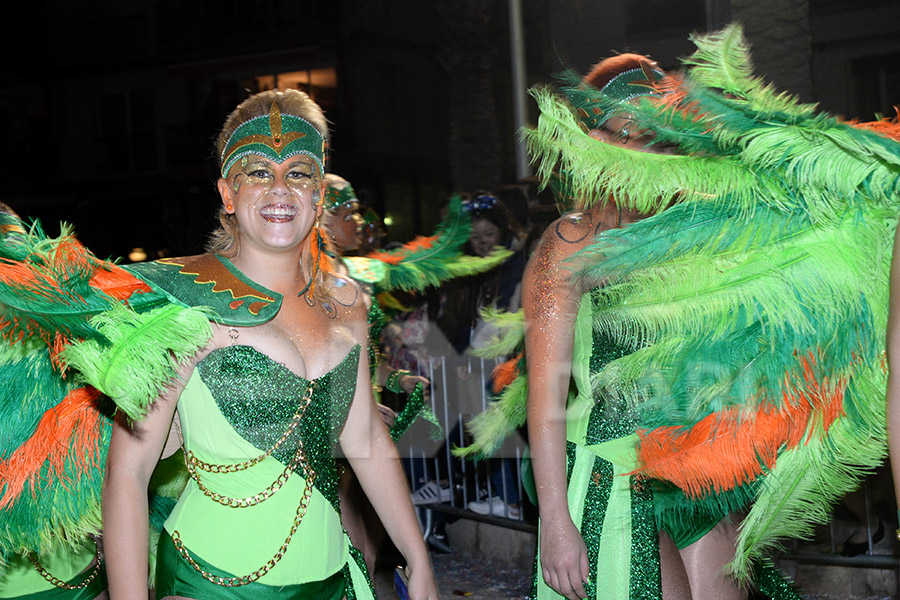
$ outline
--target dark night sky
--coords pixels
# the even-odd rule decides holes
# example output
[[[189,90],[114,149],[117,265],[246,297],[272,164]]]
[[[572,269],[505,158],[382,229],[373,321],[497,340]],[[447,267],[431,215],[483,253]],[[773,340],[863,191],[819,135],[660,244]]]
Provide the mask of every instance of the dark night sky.
[[[26,33],[19,39],[4,35],[5,77],[0,90],[0,125],[7,176],[1,197],[24,215],[41,217],[51,230],[61,218],[75,223],[82,239],[101,256],[122,256],[134,245],[177,254],[199,251],[216,205],[210,142],[227,113],[255,84],[255,76],[309,69],[334,69],[338,86],[317,91],[334,129],[332,169],[350,179],[365,200],[396,218],[392,234],[401,240],[433,226],[439,204],[449,193],[514,181],[515,125],[512,118],[509,37],[506,2],[386,0],[339,0],[307,3],[243,0],[96,2],[89,4],[39,0],[8,6],[7,28]],[[523,0],[527,83],[543,83],[566,65],[582,71],[614,50],[646,52],[670,68],[692,49],[687,33],[706,28],[704,1],[644,0],[589,2],[582,0]],[[829,111],[871,118],[874,111],[889,112],[900,99],[900,2],[812,0],[809,4],[807,91]],[[758,43],[761,71],[777,77],[785,53],[765,63],[771,43]],[[790,0],[764,0],[768,3],[798,5]]]

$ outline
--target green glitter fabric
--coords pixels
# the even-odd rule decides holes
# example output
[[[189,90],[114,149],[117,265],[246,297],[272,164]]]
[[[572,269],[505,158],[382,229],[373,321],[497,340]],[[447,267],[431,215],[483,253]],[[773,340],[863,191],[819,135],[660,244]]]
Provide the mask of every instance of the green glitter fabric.
[[[630,599],[657,598],[662,597],[658,528],[653,507],[653,494],[649,484],[638,480],[630,476],[632,517],[631,558],[630,588],[629,595]]]
[[[601,537],[603,532],[603,523],[609,499],[613,475],[612,463],[597,457],[591,471],[591,482],[587,487],[587,491],[581,526],[581,533],[587,548],[590,568],[589,581],[584,585],[588,597],[597,597],[597,582],[596,567],[599,555]]]
[[[263,452],[273,446],[287,429],[305,394],[309,382],[250,346],[235,345],[213,351],[197,365],[200,376],[214,397],[221,412],[240,435]],[[355,390],[355,381],[360,349],[357,345],[334,369],[317,379],[312,399],[299,426],[272,455],[285,465],[290,463],[296,450],[297,436],[301,435],[308,463],[316,473],[315,486],[338,512],[337,475],[334,452],[338,436],[346,418]]]
[[[431,424],[431,435],[432,439],[437,440],[441,439],[443,431],[437,418],[431,409],[424,401],[424,389],[421,383],[416,385],[414,391],[410,394],[404,407],[397,416],[393,424],[390,429],[391,438],[395,441],[399,439],[420,416]]]
[[[579,395],[568,403],[567,460],[567,497],[570,514],[587,547],[590,577],[585,586],[588,597],[609,600],[658,600],[662,597],[657,524],[651,487],[628,475],[630,467],[610,462],[587,447],[628,437],[634,433],[634,420],[626,406],[617,400],[592,391],[589,374],[632,351],[623,345],[613,343],[603,334],[592,331],[590,316],[595,308],[591,294],[582,298],[576,323],[573,352],[573,377]],[[545,585],[537,559],[533,584],[532,598],[536,600],[560,600],[564,598]],[[584,431],[575,423],[588,421]],[[585,406],[590,412],[582,417]]]
[[[754,570],[753,582],[761,593],[767,598],[771,600],[801,600],[801,596],[794,587],[790,584],[785,576],[781,575],[772,563],[767,560],[762,560],[753,566]]]
[[[578,526],[588,551],[589,579],[584,586],[589,598],[602,598],[606,600],[661,600],[662,594],[657,525],[653,507],[653,493],[649,486],[624,473],[607,460],[592,454],[590,450],[568,441],[567,450],[568,499],[573,522]],[[532,581],[532,599],[537,600],[560,600],[564,597],[556,593],[544,583],[538,555],[535,560]],[[623,505],[631,517],[623,520],[621,512]]]
[[[374,379],[377,370],[380,363],[380,355],[379,344],[382,330],[386,324],[386,316],[380,305],[377,301],[372,301],[371,305],[367,313],[367,319],[369,339],[368,348],[368,354],[370,369],[370,375]]]
[[[372,598],[374,593],[374,586],[370,578],[363,554],[356,548],[351,546],[350,551],[351,558],[345,566],[342,572],[347,585],[346,592],[346,600],[364,600],[368,598]]]
[[[622,398],[608,398],[601,394],[594,393],[595,405],[590,415],[586,436],[587,445],[597,444],[629,435],[635,432],[635,415]],[[596,373],[607,364],[616,359],[631,353],[632,349],[616,342],[600,330],[593,330],[591,341],[592,347],[589,361],[590,373]]]

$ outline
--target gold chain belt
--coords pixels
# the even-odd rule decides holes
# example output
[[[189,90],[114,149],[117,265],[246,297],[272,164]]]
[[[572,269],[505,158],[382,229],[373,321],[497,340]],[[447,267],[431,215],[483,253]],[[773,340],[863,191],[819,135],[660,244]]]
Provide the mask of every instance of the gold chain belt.
[[[269,449],[258,457],[239,463],[221,465],[204,462],[196,458],[192,452],[185,450],[185,461],[191,477],[206,496],[221,504],[236,508],[242,508],[257,505],[276,493],[299,465],[306,473],[306,485],[302,495],[290,530],[284,542],[274,556],[258,569],[247,575],[239,577],[222,577],[208,572],[196,562],[185,547],[177,530],[172,532],[172,540],[179,554],[205,579],[214,584],[225,587],[238,587],[257,581],[275,566],[282,558],[307,511],[311,497],[316,474],[306,463],[302,440],[298,440],[298,447],[291,462],[273,484],[254,496],[240,499],[228,497],[210,490],[201,482],[196,469],[214,473],[232,473],[248,469],[268,457],[285,442],[300,422],[311,401],[315,385],[315,381],[309,381],[303,401],[281,438]]]
[[[257,505],[266,500],[279,491],[290,475],[294,473],[298,466],[308,471],[301,441],[292,460],[284,470],[273,483],[262,491],[252,496],[241,498],[235,498],[223,495],[212,491],[203,484],[196,472],[194,462],[185,454],[186,465],[191,477],[196,483],[199,489],[208,497],[220,504],[234,508],[244,508]],[[306,486],[310,485],[309,477]]]
[[[204,462],[199,459],[189,450],[185,450],[185,460],[202,470],[214,473],[230,473],[245,470],[257,464],[269,456],[284,443],[298,425],[310,403],[316,385],[315,381],[309,381],[304,398],[287,429],[278,441],[270,448],[261,455],[243,462],[223,465]]]
[[[195,561],[184,546],[178,531],[174,530],[172,534],[173,543],[181,556],[205,579],[214,584],[225,587],[238,587],[257,581],[269,571],[281,560],[306,513],[311,496],[313,483],[315,479],[315,473],[309,470],[309,475],[306,480],[307,484],[300,501],[290,531],[282,545],[272,558],[267,561],[264,565],[247,575],[239,577],[222,577],[208,572]]]
[[[89,585],[97,578],[101,570],[102,564],[99,544],[93,539],[96,548],[95,557],[96,563],[88,577],[80,583],[75,585],[71,585],[59,579],[48,572],[32,554],[27,555],[29,559],[34,567],[43,578],[54,586],[66,590],[74,590],[86,588]]]
[[[287,429],[275,445],[258,457],[239,463],[221,465],[209,463],[200,460],[190,451],[185,451],[185,463],[191,477],[205,495],[220,504],[234,508],[244,508],[257,505],[266,500],[279,491],[288,478],[293,474],[298,466],[308,471],[301,437],[298,441],[298,447],[291,461],[271,485],[255,495],[243,498],[235,498],[214,492],[203,484],[196,470],[198,468],[207,472],[220,473],[230,473],[244,470],[258,463],[273,453],[276,449],[282,445],[298,425],[310,403],[315,385],[310,380],[303,400]],[[307,479],[307,487],[311,483]]]

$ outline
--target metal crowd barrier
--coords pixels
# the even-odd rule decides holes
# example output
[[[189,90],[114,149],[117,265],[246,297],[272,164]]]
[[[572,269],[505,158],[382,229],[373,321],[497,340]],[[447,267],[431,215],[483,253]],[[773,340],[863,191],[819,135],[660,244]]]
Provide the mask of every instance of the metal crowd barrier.
[[[436,513],[456,518],[468,518],[518,530],[536,531],[536,510],[527,499],[522,478],[522,465],[526,444],[522,436],[513,436],[496,458],[480,461],[456,458],[452,453],[452,447],[466,445],[465,420],[486,407],[494,400],[487,388],[495,362],[469,357],[461,358],[463,372],[476,381],[477,385],[459,386],[450,381],[457,376],[449,358],[431,356],[420,372],[431,381],[430,404],[443,429],[444,439],[436,443],[420,433],[399,442],[415,498],[415,491],[431,481],[450,491],[449,497],[441,501],[420,505],[423,511],[422,524],[427,534],[432,528]],[[893,539],[896,525],[892,514],[876,516],[872,498],[872,490],[884,491],[883,471],[878,482],[873,476],[865,479],[862,487],[864,515],[859,515],[858,531],[865,529],[867,542],[863,552],[850,556],[842,554],[847,531],[839,532],[834,518],[827,526],[819,528],[812,540],[789,542],[785,550],[777,556],[781,561],[878,569],[900,569],[900,544],[883,541]],[[470,510],[471,503],[497,497],[518,498],[519,514],[511,514],[509,510],[489,511],[486,515]],[[470,398],[454,398],[454,394],[473,389],[480,390],[473,404]],[[500,461],[509,461],[510,469],[502,468]],[[500,475],[489,476],[492,470],[500,468]],[[460,405],[470,407],[469,413],[459,410]],[[876,526],[880,523],[883,530],[879,536]],[[894,506],[892,493],[888,505]]]
[[[522,436],[514,436],[494,458],[482,460],[462,459],[453,455],[452,449],[467,445],[465,429],[466,420],[488,407],[493,398],[488,389],[490,374],[496,362],[472,357],[461,357],[454,366],[447,357],[431,356],[419,373],[431,381],[430,405],[443,430],[443,438],[438,441],[428,439],[424,426],[414,429],[398,442],[411,484],[415,501],[417,490],[431,483],[436,484],[450,496],[442,501],[420,505],[428,510],[455,517],[484,521],[515,529],[536,530],[533,511],[526,509],[527,500],[522,480],[522,460],[526,445]],[[490,503],[493,497],[505,503],[493,508],[488,504],[486,515],[469,509],[473,502]],[[453,377],[459,379],[456,368],[461,366],[467,378],[467,385],[454,385]],[[427,530],[434,515],[426,514],[423,525]],[[516,500],[514,507],[506,503],[506,499]],[[462,394],[470,397],[454,397]]]

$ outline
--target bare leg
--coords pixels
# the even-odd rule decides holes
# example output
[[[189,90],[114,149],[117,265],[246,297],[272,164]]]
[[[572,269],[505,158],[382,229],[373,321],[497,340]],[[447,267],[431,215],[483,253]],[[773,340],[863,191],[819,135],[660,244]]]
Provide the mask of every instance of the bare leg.
[[[677,547],[671,539],[664,531],[659,531],[660,563],[662,583],[663,600],[691,600],[691,590],[690,583]]]
[[[734,543],[738,532],[734,523],[727,518],[721,521],[709,532],[697,541],[680,551],[684,566],[691,587],[693,600],[747,600],[747,591],[739,588],[735,580],[726,573],[724,568],[734,557],[735,550]]]

